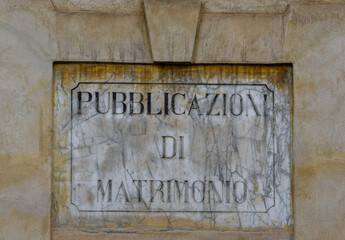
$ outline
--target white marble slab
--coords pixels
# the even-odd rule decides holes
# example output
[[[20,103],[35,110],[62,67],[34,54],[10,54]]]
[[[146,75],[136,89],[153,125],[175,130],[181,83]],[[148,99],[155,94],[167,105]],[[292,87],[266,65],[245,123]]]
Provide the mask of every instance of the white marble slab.
[[[85,215],[92,219],[98,219],[97,213],[102,213],[111,219],[120,215],[164,213],[177,214],[181,217],[196,220],[209,214],[216,214],[223,219],[219,225],[256,227],[265,226],[282,226],[291,224],[290,179],[290,96],[287,78],[288,74],[273,76],[261,73],[256,76],[237,74],[223,74],[221,78],[214,76],[206,81],[206,76],[191,74],[172,68],[167,81],[165,68],[158,70],[159,74],[143,79],[130,71],[117,72],[117,65],[109,65],[114,72],[100,73],[92,70],[95,66],[82,70],[67,64],[65,70],[57,69],[55,75],[57,81],[55,114],[69,118],[58,121],[63,129],[58,135],[65,140],[63,144],[66,150],[63,155],[68,156],[65,168],[70,170],[68,187],[70,191],[68,206],[74,216]],[[237,214],[240,220],[230,223],[226,214]],[[271,78],[283,77],[282,84],[276,79]]]

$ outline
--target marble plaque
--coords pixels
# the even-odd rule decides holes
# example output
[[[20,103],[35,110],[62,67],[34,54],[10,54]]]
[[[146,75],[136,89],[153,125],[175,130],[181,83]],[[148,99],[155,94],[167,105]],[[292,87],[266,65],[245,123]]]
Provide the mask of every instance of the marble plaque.
[[[254,227],[291,225],[290,168],[291,108],[290,104],[291,70],[288,66],[203,65],[187,66],[96,64],[55,64],[55,151],[54,194],[55,224],[73,223],[79,225],[81,216],[87,217],[87,225],[96,226],[99,219],[107,219],[102,227],[107,227],[106,222],[122,217],[132,219],[133,215],[153,218],[160,214],[168,214],[173,218],[186,218],[196,222],[201,221],[210,214],[219,219],[219,227]]]

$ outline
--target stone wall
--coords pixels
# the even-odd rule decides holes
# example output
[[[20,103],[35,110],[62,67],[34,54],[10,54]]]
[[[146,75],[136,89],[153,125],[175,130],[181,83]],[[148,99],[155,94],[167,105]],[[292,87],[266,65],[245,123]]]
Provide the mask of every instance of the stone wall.
[[[345,109],[343,105],[345,69],[345,4],[342,0],[320,1],[305,0],[301,1],[280,0],[252,1],[177,1],[173,2],[153,0],[144,1],[34,0],[0,0],[0,76],[1,80],[0,95],[0,173],[0,239],[185,239],[212,239],[217,237],[224,239],[288,239],[293,235],[298,239],[345,239],[345,160],[344,145]],[[206,232],[196,228],[192,231],[181,228],[162,231],[141,231],[137,233],[95,232],[87,228],[75,230],[67,225],[63,228],[55,229],[51,225],[53,150],[53,131],[54,127],[53,106],[53,62],[60,61],[139,63],[168,62],[211,63],[293,63],[293,119],[292,166],[293,232],[264,230],[251,232],[210,230]]]

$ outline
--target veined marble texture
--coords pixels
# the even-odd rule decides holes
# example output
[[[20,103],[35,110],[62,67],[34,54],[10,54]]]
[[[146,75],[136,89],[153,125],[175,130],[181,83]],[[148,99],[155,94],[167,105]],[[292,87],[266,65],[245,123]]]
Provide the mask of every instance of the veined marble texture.
[[[290,154],[291,110],[290,101],[291,71],[288,66],[248,66],[242,65],[186,66],[94,64],[56,64],[54,68],[55,74],[55,139],[57,143],[54,178],[55,184],[54,195],[55,224],[72,223],[76,225],[88,225],[107,228],[115,221],[127,219],[127,226],[119,225],[118,229],[126,229],[138,217],[151,219],[161,215],[171,219],[188,219],[199,223],[211,218],[215,227],[232,228],[282,227],[292,225],[290,182]]]

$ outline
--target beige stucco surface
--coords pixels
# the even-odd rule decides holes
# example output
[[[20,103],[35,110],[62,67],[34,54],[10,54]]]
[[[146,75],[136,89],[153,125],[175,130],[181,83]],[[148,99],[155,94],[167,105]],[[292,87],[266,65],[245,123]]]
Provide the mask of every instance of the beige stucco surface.
[[[0,239],[77,239],[103,238],[108,239],[160,239],[164,238],[171,239],[212,239],[216,237],[224,239],[286,239],[286,233],[275,233],[187,232],[171,232],[131,234],[99,233],[78,232],[67,228],[54,231],[50,224],[51,200],[52,140],[53,118],[52,101],[53,97],[52,80],[53,61],[99,61],[148,63],[152,62],[151,46],[142,3],[133,2],[131,7],[115,13],[103,13],[101,8],[97,13],[80,11],[68,12],[68,1],[60,1],[65,8],[63,13],[48,0],[0,0],[0,7],[0,199]],[[197,63],[292,63],[294,83],[293,126],[293,160],[294,166],[292,180],[293,191],[294,233],[296,239],[345,239],[345,136],[344,132],[345,124],[344,92],[345,88],[345,1],[329,1],[231,1],[202,1],[192,60]]]

